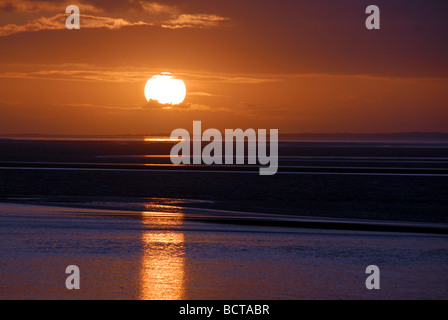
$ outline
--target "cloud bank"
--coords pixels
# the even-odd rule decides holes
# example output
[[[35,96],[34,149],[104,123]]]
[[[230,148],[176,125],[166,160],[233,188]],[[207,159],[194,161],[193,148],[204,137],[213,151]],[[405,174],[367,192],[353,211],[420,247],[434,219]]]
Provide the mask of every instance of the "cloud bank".
[[[153,2],[139,1],[98,1],[91,0],[78,3],[81,13],[81,29],[88,29],[102,28],[111,29],[118,29],[123,27],[138,26],[156,26],[169,29],[190,28],[207,28],[216,27],[230,19],[215,14],[195,13],[187,13],[183,12],[176,6],[170,6]],[[70,1],[32,1],[26,0],[22,1],[0,0],[0,12],[9,13],[57,13],[51,16],[44,16],[34,19],[23,24],[11,24],[0,26],[0,36],[7,36],[23,32],[35,32],[47,30],[61,30],[65,29],[65,20],[70,14],[56,12],[63,12],[66,6],[70,4]],[[120,13],[120,17],[103,16],[104,14],[115,13],[114,9],[119,5],[123,6],[125,5]],[[134,16],[137,12],[143,18],[136,21]]]

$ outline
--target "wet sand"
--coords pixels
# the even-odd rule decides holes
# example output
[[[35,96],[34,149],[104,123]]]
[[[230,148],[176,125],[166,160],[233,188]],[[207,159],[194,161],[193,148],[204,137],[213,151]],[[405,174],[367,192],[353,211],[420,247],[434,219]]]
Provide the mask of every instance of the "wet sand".
[[[137,211],[57,207],[2,203],[0,207],[1,266],[0,273],[0,299],[246,299],[448,299],[448,237],[444,235],[311,229],[305,228],[264,226],[248,224],[225,224],[187,219],[192,213],[191,209]],[[79,266],[81,273],[81,290],[70,291],[65,288],[65,267],[73,264]],[[381,272],[381,289],[369,291],[365,286],[365,268],[372,264],[379,265]]]
[[[203,165],[184,167],[171,166],[168,156],[173,144],[141,141],[111,140],[100,141],[0,139],[0,299],[344,299],[448,299],[448,145],[447,141],[431,142],[319,142],[285,141],[279,143],[279,173],[272,177],[258,176],[258,166],[234,166],[210,167]],[[81,269],[81,291],[70,291],[65,288],[65,267],[76,264]],[[381,290],[368,291],[365,286],[366,268],[370,265],[379,265],[381,272]]]
[[[174,166],[170,164],[169,154],[173,144],[139,141],[46,141],[0,140],[0,201],[9,201],[14,197],[105,197],[122,198],[129,197],[198,199],[210,202],[201,204],[201,208],[313,217],[448,223],[448,142],[427,143],[401,142],[298,142],[284,141],[279,144],[279,171],[274,177],[258,176],[259,166],[253,166]]]

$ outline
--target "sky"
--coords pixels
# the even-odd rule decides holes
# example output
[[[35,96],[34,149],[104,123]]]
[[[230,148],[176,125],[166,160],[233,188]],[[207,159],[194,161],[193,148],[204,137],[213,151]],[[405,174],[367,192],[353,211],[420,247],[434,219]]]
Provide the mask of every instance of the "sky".
[[[444,0],[418,1],[406,0],[243,0],[166,0],[162,1],[130,0],[34,1],[0,0],[0,134],[75,135],[135,135],[168,134],[179,127],[191,130],[193,120],[201,120],[203,128],[279,129],[279,133],[380,133],[417,131],[428,132],[448,132],[448,2]],[[146,100],[144,94],[145,83],[152,75],[168,72],[185,81],[188,93],[184,102],[171,108]],[[366,7],[372,3],[380,8],[381,30],[369,30],[365,27]],[[67,5],[78,5],[81,15],[81,30],[66,30]]]

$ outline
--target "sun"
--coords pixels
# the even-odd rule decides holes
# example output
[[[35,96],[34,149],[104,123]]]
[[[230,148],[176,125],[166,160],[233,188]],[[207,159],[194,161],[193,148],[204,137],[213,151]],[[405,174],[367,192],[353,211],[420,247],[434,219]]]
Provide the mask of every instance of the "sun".
[[[164,72],[159,75],[155,75],[150,79],[146,83],[144,92],[146,97],[147,101],[154,100],[161,104],[177,105],[182,103],[186,96],[186,87],[184,82],[180,79],[175,79],[174,76],[167,72]]]

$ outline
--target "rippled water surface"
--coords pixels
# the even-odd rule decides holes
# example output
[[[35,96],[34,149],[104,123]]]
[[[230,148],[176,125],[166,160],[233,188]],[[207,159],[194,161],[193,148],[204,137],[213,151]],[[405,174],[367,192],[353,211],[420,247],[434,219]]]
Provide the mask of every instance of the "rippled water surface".
[[[118,299],[448,299],[448,237],[443,235],[325,230],[214,223],[190,220],[182,210],[175,212],[145,212],[53,207],[12,204],[0,204],[0,298],[65,299],[105,298]],[[81,270],[81,290],[71,291],[65,289],[65,267],[76,264]],[[365,286],[366,267],[373,264],[379,266],[381,271],[381,290],[368,291]]]

